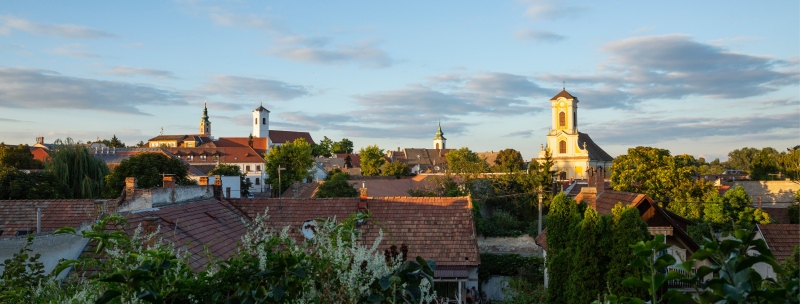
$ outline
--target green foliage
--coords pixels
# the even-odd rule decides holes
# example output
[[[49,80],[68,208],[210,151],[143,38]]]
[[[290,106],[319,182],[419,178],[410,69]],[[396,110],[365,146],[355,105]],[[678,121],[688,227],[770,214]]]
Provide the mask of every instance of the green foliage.
[[[170,157],[161,153],[140,153],[122,161],[106,179],[106,197],[117,197],[125,187],[125,179],[128,177],[135,177],[139,188],[150,188],[163,186],[163,174],[168,174],[173,175],[174,180],[177,185],[190,185],[196,183],[188,177],[188,166],[179,159]]]
[[[798,203],[794,203],[789,206],[787,211],[790,223],[791,224],[800,224],[800,206]],[[800,190],[796,193],[800,194]]]
[[[574,251],[571,264],[572,270],[569,274],[569,284],[567,288],[568,298],[570,303],[588,303],[595,299],[601,294],[605,287],[605,262],[607,258],[599,248],[604,248],[601,243],[602,238],[606,235],[600,215],[593,208],[586,208],[583,219],[577,228],[576,235],[577,241],[571,246]]]
[[[543,287],[544,277],[544,259],[539,257],[531,256],[527,257],[516,254],[502,254],[480,253],[481,263],[478,269],[480,282],[488,282],[491,276],[507,276],[508,286],[505,291],[506,297],[504,303],[543,303],[545,291]]]
[[[762,149],[753,157],[750,170],[751,179],[758,180],[770,180],[774,178],[770,175],[776,174],[781,171],[779,163],[779,152],[772,148],[767,147]]]
[[[44,274],[44,267],[42,263],[38,261],[40,254],[31,255],[32,250],[30,248],[33,241],[33,236],[29,235],[27,239],[26,245],[20,248],[19,252],[14,254],[11,258],[6,260],[0,265],[3,269],[2,275],[0,275],[0,302],[5,303],[33,303],[34,296],[32,286],[38,286],[43,279],[47,278]]]
[[[447,174],[443,175],[435,176],[425,180],[430,181],[425,188],[411,189],[407,191],[410,196],[415,197],[454,197],[465,196],[468,194],[464,191],[464,187],[455,180],[453,175]]]
[[[547,234],[547,243],[548,251],[547,268],[549,281],[548,284],[548,303],[570,303],[571,297],[569,294],[570,274],[573,269],[572,265],[574,257],[574,247],[572,246],[576,233],[576,228],[581,219],[578,211],[577,204],[572,200],[567,198],[565,194],[560,193],[551,201],[550,211],[548,215]]]
[[[478,233],[486,237],[516,237],[524,234],[528,227],[528,223],[518,220],[515,215],[505,211],[500,210],[494,212],[491,216],[482,219],[482,223],[479,226]]]
[[[0,168],[9,167],[19,169],[41,169],[45,167],[42,162],[35,159],[28,145],[8,146],[0,142]]]
[[[381,149],[376,145],[366,146],[368,147],[359,149],[361,172],[363,176],[376,176],[381,174],[381,167],[386,161],[383,154],[383,149]]]
[[[609,261],[607,267],[606,282],[611,293],[621,296],[626,296],[630,297],[643,295],[635,289],[621,285],[622,281],[628,277],[641,277],[642,273],[639,269],[628,266],[633,257],[633,251],[627,245],[649,240],[651,237],[647,229],[647,225],[641,218],[638,209],[618,203],[612,210],[612,219],[609,231],[611,235],[610,250],[607,252]]]
[[[68,189],[65,184],[61,183],[53,173],[49,172],[36,172],[26,173],[10,167],[0,168],[0,199],[5,200],[44,199],[60,199],[67,198]]]
[[[410,170],[407,164],[403,162],[399,161],[395,161],[391,162],[386,162],[381,168],[381,175],[386,176],[394,176],[399,179],[401,177],[410,175]]]
[[[213,169],[209,172],[209,176],[219,175],[224,176],[240,176],[240,192],[242,197],[246,197],[250,194],[249,190],[253,183],[246,179],[246,174],[242,172],[240,167],[235,165],[220,163]]]
[[[311,144],[312,148],[312,156],[316,157],[320,156],[325,157],[331,157],[332,155],[331,149],[333,145],[333,141],[326,136],[318,144]]]
[[[784,273],[780,274],[780,272],[777,277],[779,284],[785,284],[791,281],[793,277],[796,278],[800,275],[800,246],[795,246],[793,249],[792,254],[784,260],[781,264],[782,268],[784,269]]]
[[[535,284],[528,281],[521,277],[510,277],[506,279],[507,285],[503,290],[505,297],[503,304],[522,304],[545,303],[547,298],[547,290],[543,284]]]
[[[789,178],[796,181],[800,179],[800,145],[799,145],[792,148],[788,148],[786,152],[780,154],[779,163],[783,173]]]
[[[266,155],[265,170],[268,176],[265,182],[271,185],[273,189],[278,191],[278,193],[282,193],[292,185],[295,181],[300,182],[310,177],[309,170],[314,166],[314,161],[310,144],[306,142],[304,138],[299,138],[292,142],[288,142],[282,145],[271,148]],[[283,169],[279,176],[278,169],[279,165]]]
[[[126,146],[124,142],[122,142],[117,138],[115,134],[114,134],[111,139],[111,140],[106,139],[95,141],[97,142],[105,144],[107,147],[112,148],[125,148]],[[91,142],[87,142],[87,144],[91,144]]]
[[[488,172],[488,166],[484,160],[478,157],[478,155],[465,147],[449,151],[445,156],[447,160],[447,165],[450,171],[463,177],[475,175],[475,174]]]
[[[65,196],[69,198],[99,198],[104,193],[111,190],[107,185],[106,179],[109,174],[109,170],[104,161],[92,156],[85,146],[73,143],[72,138],[67,138],[66,141],[56,140],[50,154],[50,158],[45,164],[46,170],[54,174],[60,182],[66,185],[67,189]],[[115,192],[116,196],[120,192]]]
[[[330,149],[332,153],[347,154],[352,154],[354,150],[354,146],[353,142],[346,138],[341,139],[343,140],[337,142],[333,142]]]
[[[694,169],[691,165],[695,163],[693,157],[687,156],[672,157],[669,150],[640,146],[628,149],[628,154],[618,156],[614,161],[612,172],[612,186],[614,190],[640,193],[644,193],[658,202],[670,202],[674,200],[691,201],[699,201],[714,188],[708,183],[694,181],[692,177]]]
[[[356,189],[348,182],[349,174],[345,173],[336,173],[323,183],[320,185],[315,197],[320,198],[345,197],[358,197],[359,191]]]
[[[498,167],[500,172],[512,172],[523,169],[524,161],[520,152],[513,149],[504,149],[499,152],[496,159],[495,158],[495,163]]]

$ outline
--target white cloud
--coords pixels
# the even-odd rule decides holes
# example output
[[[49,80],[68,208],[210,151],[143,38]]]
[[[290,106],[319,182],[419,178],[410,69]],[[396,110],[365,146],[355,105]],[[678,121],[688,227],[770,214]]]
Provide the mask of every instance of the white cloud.
[[[172,72],[163,70],[143,68],[136,68],[124,66],[116,66],[105,72],[108,74],[119,76],[127,77],[140,76],[145,76],[166,79],[174,79],[176,78]]]
[[[524,40],[536,42],[557,42],[565,39],[567,37],[552,32],[535,30],[520,30],[515,33],[515,37],[519,39]]]
[[[9,34],[15,30],[25,32],[35,35],[77,39],[78,38],[108,38],[117,36],[112,33],[71,24],[49,24],[39,23],[8,15],[0,16],[0,34]]]

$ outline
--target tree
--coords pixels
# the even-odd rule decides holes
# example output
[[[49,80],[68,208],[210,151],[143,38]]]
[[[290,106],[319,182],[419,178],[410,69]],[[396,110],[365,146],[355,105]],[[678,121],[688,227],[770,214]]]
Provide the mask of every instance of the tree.
[[[55,175],[50,172],[34,172],[26,173],[11,167],[0,167],[0,200],[46,199],[62,199],[67,198],[68,189],[66,189],[66,185],[60,182]]]
[[[163,175],[173,175],[174,180],[177,185],[191,185],[196,182],[188,178],[188,166],[179,159],[170,157],[161,153],[140,153],[122,161],[106,179],[106,197],[114,197],[119,196],[121,192],[125,187],[125,179],[128,177],[135,177],[139,188],[163,187]]]
[[[641,146],[628,149],[628,154],[618,156],[613,163],[611,185],[617,191],[644,193],[658,202],[670,202],[676,199],[698,201],[712,188],[708,185],[695,183],[692,177],[693,167],[681,166],[691,162],[692,158],[681,156],[677,162],[670,154],[669,150]]]
[[[381,169],[382,172],[381,175],[386,176],[394,176],[398,178],[398,179],[402,176],[406,176],[410,174],[410,170],[407,164],[403,162],[399,161],[395,161],[393,162],[388,162],[383,165]]]
[[[74,143],[70,137],[63,141],[59,139],[54,141],[54,145],[49,158],[45,165],[46,170],[54,174],[61,183],[65,184],[68,190],[65,195],[69,198],[100,198],[106,190],[106,176],[109,175],[109,169],[103,160],[94,157],[84,145]]]
[[[583,219],[577,228],[576,237],[573,247],[574,249],[572,265],[573,269],[569,274],[570,285],[567,289],[571,303],[589,303],[595,299],[606,290],[605,273],[605,262],[607,258],[599,248],[605,247],[601,242],[605,235],[604,231],[603,222],[600,215],[592,208],[586,208]]]
[[[759,151],[760,150],[756,148],[752,148],[746,147],[741,149],[737,149],[728,153],[729,159],[724,164],[727,169],[736,169],[750,172],[752,160]]]
[[[240,192],[242,197],[246,197],[250,194],[249,190],[253,183],[247,179],[245,173],[241,172],[241,168],[239,166],[221,163],[209,172],[209,176],[217,175],[228,176],[240,176]]]
[[[0,168],[5,167],[10,167],[18,169],[41,169],[45,167],[42,162],[35,159],[28,145],[6,146],[2,143],[0,143]]]
[[[354,146],[353,142],[346,138],[343,138],[342,140],[338,142],[334,142],[331,147],[331,152],[334,153],[345,154],[343,153],[349,154],[353,153]]]
[[[548,287],[548,303],[570,303],[571,296],[568,294],[569,280],[569,275],[573,269],[572,266],[574,254],[574,247],[571,246],[571,242],[574,238],[575,228],[581,220],[577,208],[577,204],[562,192],[555,196],[551,204],[547,225],[547,243],[548,251],[547,255]]]
[[[274,147],[267,153],[265,163],[265,170],[268,175],[266,182],[272,185],[273,189],[277,189],[278,193],[282,193],[289,188],[292,183],[303,181],[311,176],[310,171],[314,165],[314,161],[310,144],[301,137],[292,142],[289,142],[283,145]],[[279,165],[282,170],[279,176],[278,169]]]
[[[800,145],[791,148],[787,148],[787,152],[781,153],[780,160],[780,165],[784,174],[789,178],[796,181],[800,179]]]
[[[320,198],[347,197],[357,197],[359,194],[358,190],[353,187],[348,181],[348,173],[340,172],[335,174],[328,180],[327,180],[320,185],[315,197]]]
[[[445,156],[447,160],[447,165],[451,173],[452,172],[464,176],[470,176],[489,171],[488,170],[488,164],[476,154],[466,147],[463,147],[459,149],[449,151]]]
[[[516,150],[512,149],[504,149],[499,152],[497,157],[495,160],[495,164],[499,167],[502,172],[511,172],[523,169],[524,162],[520,152]]]
[[[770,175],[780,172],[780,167],[778,162],[779,154],[775,149],[767,147],[761,150],[753,157],[750,170],[751,179],[758,180],[768,180],[773,179]]]
[[[642,220],[638,210],[634,207],[628,206],[624,206],[619,202],[612,210],[612,226],[609,230],[612,238],[610,250],[608,253],[609,260],[606,280],[611,293],[622,296],[642,296],[643,294],[635,289],[621,284],[627,277],[641,277],[641,271],[628,265],[632,260],[633,257],[631,248],[628,245],[637,243],[641,241],[646,241],[650,239],[650,235],[647,229],[647,223]]]
[[[140,140],[141,141],[137,143],[136,146],[137,148],[141,148],[146,146],[148,144],[146,143],[145,142]]]
[[[319,144],[312,144],[312,155],[315,157],[321,156],[325,157],[329,157],[333,156],[331,150],[333,145],[333,141],[326,136],[324,136],[324,137],[320,142]]]
[[[359,151],[360,160],[361,172],[363,176],[376,176],[381,174],[381,166],[386,162],[383,153],[383,149],[381,149],[376,145],[372,145],[365,148],[361,148]]]

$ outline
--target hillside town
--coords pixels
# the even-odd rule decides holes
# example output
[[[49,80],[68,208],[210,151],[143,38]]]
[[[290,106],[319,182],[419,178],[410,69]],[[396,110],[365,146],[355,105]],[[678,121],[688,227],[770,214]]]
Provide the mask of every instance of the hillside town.
[[[549,100],[552,120],[536,158],[526,162],[514,149],[474,152],[467,147],[449,148],[440,122],[427,148],[382,149],[374,144],[355,151],[349,139],[336,142],[325,137],[317,143],[308,132],[270,129],[270,111],[261,105],[252,110],[252,131],[248,137],[214,136],[209,108],[203,107],[197,134],[159,134],[136,146],[125,146],[118,138],[82,143],[69,139],[46,143],[41,136],[32,144],[0,144],[0,257],[2,270],[28,279],[25,267],[68,281],[96,270],[114,271],[118,265],[86,266],[103,254],[102,247],[120,249],[121,244],[97,235],[115,230],[118,238],[135,243],[131,250],[156,248],[180,261],[186,271],[222,271],[220,262],[240,258],[249,238],[277,237],[285,242],[313,243],[316,234],[338,232],[321,228],[356,216],[352,246],[379,245],[372,254],[412,262],[416,256],[430,261],[433,301],[460,303],[534,301],[585,303],[597,300],[597,294],[640,296],[647,293],[623,286],[622,281],[638,272],[630,266],[635,256],[627,245],[659,239],[658,255],[672,257],[667,268],[687,278],[670,277],[656,293],[663,296],[674,290],[698,297],[704,296],[685,280],[715,264],[713,259],[697,259],[698,252],[710,249],[709,240],[724,240],[738,230],[763,243],[770,257],[747,268],[761,279],[773,282],[796,281],[800,236],[798,217],[800,145],[786,150],[744,148],[730,152],[728,162],[698,160],[690,155],[671,155],[669,150],[650,147],[631,147],[626,154],[611,158],[587,133],[579,132],[578,99],[564,89]],[[15,264],[21,253],[35,258]]]

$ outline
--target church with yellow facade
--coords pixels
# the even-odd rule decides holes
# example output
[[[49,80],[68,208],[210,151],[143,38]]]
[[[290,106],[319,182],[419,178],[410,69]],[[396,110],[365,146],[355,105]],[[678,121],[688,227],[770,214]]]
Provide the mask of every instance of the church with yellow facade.
[[[578,98],[573,96],[564,89],[550,100],[551,106],[551,117],[552,123],[547,135],[547,144],[541,146],[538,158],[539,162],[545,159],[546,148],[550,150],[554,165],[552,170],[556,171],[557,178],[561,180],[576,179],[586,179],[587,168],[603,167],[608,178],[611,173],[609,169],[613,162],[613,158],[601,148],[585,133],[578,132]]]

